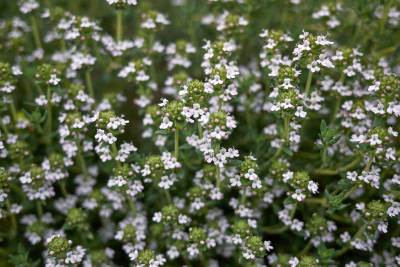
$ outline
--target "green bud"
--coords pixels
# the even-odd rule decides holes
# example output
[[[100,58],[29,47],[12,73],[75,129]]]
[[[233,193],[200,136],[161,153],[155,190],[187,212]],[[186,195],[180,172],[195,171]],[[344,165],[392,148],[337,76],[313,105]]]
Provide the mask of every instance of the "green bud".
[[[24,160],[26,156],[28,156],[30,152],[29,151],[28,145],[26,142],[18,140],[16,143],[10,144],[9,149],[10,153],[10,157],[14,160],[18,162],[19,161]]]
[[[257,256],[258,257],[263,257],[265,254],[265,250],[263,241],[261,237],[257,236],[252,236],[248,238],[245,243],[247,248],[251,250],[253,254]]]
[[[241,220],[236,222],[235,222],[233,226],[232,227],[234,233],[239,235],[243,238],[247,237],[250,235],[251,231],[251,229],[247,222],[245,220]]]
[[[314,213],[311,218],[307,223],[307,229],[310,231],[311,235],[316,236],[320,234],[324,231],[325,231],[327,227],[327,223],[326,219],[315,213]]]
[[[48,244],[48,249],[51,255],[61,259],[62,258],[64,258],[70,247],[70,243],[69,242],[65,237],[59,236],[54,236]]]
[[[0,167],[0,190],[8,189],[9,188],[9,184],[10,176],[8,172],[4,167]]]
[[[201,228],[197,227],[194,227],[189,229],[189,238],[190,242],[202,245],[204,244],[206,239],[206,235],[205,231]]]
[[[291,186],[297,189],[307,189],[310,178],[307,172],[303,171],[298,171],[300,172],[295,172],[293,176],[293,179],[290,179],[289,182]]]
[[[152,250],[146,249],[140,252],[137,259],[138,264],[145,266],[150,266],[150,263],[154,260],[155,256],[154,252]]]
[[[365,216],[369,221],[386,220],[387,216],[386,210],[387,212],[388,205],[382,201],[378,200],[375,200],[368,203],[364,212]]]
[[[86,229],[87,227],[87,215],[84,210],[83,210],[79,208],[71,208],[68,212],[66,219],[66,224],[70,227],[77,229]]]
[[[179,210],[173,205],[170,205],[163,207],[162,211],[163,219],[164,220],[169,223],[177,221],[179,213]]]
[[[123,241],[126,242],[135,242],[136,240],[136,229],[133,225],[129,224],[125,226],[123,230]]]
[[[300,259],[298,267],[320,267],[321,265],[317,259],[311,256],[302,256]]]

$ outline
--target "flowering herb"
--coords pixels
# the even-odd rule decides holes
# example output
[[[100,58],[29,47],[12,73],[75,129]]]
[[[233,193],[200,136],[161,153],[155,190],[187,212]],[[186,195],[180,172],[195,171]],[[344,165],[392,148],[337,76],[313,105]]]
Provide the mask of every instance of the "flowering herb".
[[[400,136],[400,50],[400,6],[398,1],[304,0],[80,0],[62,1],[40,0],[0,1],[0,266],[36,266],[58,267],[69,266],[125,266],[148,267],[171,266],[288,266],[293,267],[344,266],[400,266]]]

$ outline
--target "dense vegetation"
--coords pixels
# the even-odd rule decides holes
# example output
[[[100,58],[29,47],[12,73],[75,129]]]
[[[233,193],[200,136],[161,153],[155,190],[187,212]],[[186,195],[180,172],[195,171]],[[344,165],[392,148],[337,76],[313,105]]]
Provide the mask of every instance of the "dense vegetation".
[[[0,8],[0,267],[65,266],[134,266],[147,267],[170,266],[284,266],[297,267],[332,266],[400,266],[400,161],[400,30],[400,0],[47,0],[2,0]]]

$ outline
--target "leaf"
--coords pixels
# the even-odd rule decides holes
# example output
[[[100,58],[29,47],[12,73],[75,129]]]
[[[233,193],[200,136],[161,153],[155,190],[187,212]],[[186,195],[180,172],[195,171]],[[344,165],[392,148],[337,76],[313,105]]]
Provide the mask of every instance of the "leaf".
[[[39,265],[39,260],[32,262],[29,257],[29,252],[20,244],[19,243],[16,253],[9,256],[9,261],[13,266],[18,267],[35,267]]]

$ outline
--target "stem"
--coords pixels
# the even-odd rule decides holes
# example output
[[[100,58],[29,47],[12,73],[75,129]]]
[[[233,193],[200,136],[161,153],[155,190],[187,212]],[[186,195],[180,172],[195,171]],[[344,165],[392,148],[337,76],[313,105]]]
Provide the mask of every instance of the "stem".
[[[136,209],[135,205],[132,200],[130,196],[128,194],[127,196],[127,200],[130,211],[131,209],[132,215],[136,214]]]
[[[11,115],[13,122],[17,122],[17,114],[13,99],[11,99],[9,106]]]
[[[167,202],[170,204],[172,203],[172,199],[168,189],[166,189],[164,190]]]
[[[309,96],[310,92],[312,79],[313,74],[310,70],[308,73],[306,84],[305,93],[306,96]]]
[[[122,40],[123,30],[123,17],[122,10],[117,10],[117,14],[116,31],[116,36],[117,42],[120,42]]]
[[[111,146],[112,154],[114,155],[112,155],[114,158],[118,167],[119,166],[121,165],[120,161],[116,160],[116,158],[118,154],[118,149],[116,145],[116,143],[113,143]]]
[[[325,198],[319,198],[312,197],[304,199],[304,203],[312,204],[316,204],[320,205],[324,207],[328,207],[328,206],[327,202]]]
[[[34,39],[34,42],[37,49],[42,49],[41,39],[40,36],[37,23],[35,16],[31,16],[30,18],[31,22],[32,31]]]
[[[84,177],[86,181],[89,177],[88,171],[85,159],[82,153],[82,149],[80,144],[79,141],[80,140],[77,140],[78,152],[77,157],[78,163],[80,166],[80,168],[84,176]]]
[[[361,162],[362,158],[361,156],[357,156],[353,161],[348,164],[344,166],[333,169],[317,169],[312,172],[316,175],[328,175],[326,176],[333,175],[337,175],[342,172],[344,172],[350,170],[354,168]]]
[[[283,137],[285,141],[285,143],[289,144],[289,133],[290,121],[288,117],[286,116],[285,115],[284,120]]]
[[[12,240],[16,235],[18,226],[16,218],[14,213],[12,213],[11,209],[11,205],[9,200],[7,200],[6,203],[7,209],[9,213],[11,221],[11,229],[10,236]]]
[[[326,165],[327,161],[327,148],[328,147],[324,146],[322,152],[322,167],[326,166],[327,164]]]
[[[336,97],[334,111],[331,118],[329,126],[333,126],[336,120],[336,117],[340,109],[341,102],[341,98],[340,95],[337,95]]]
[[[59,185],[60,185],[60,189],[62,193],[63,196],[66,197],[68,196],[68,191],[67,193],[66,185],[64,180],[62,180]]]
[[[47,89],[47,138],[49,144],[51,144],[52,126],[52,116],[51,99],[51,89],[49,86]]]
[[[305,247],[300,251],[299,256],[301,256],[308,252],[312,245],[312,244],[311,240],[309,240]]]
[[[91,76],[90,70],[89,69],[85,71],[85,79],[87,87],[89,94],[92,98],[94,98],[94,94],[93,85],[92,81]]]
[[[219,166],[216,166],[216,185],[219,190],[220,188],[220,178],[221,174],[220,173],[221,171]],[[215,148],[215,152],[216,154],[219,153],[220,149],[220,145],[221,144],[217,143]]]
[[[175,141],[174,143],[175,147],[175,151],[174,155],[177,160],[178,160],[179,154],[179,129],[177,128],[175,128]]]
[[[42,205],[40,200],[36,200],[36,206],[37,214],[39,218],[38,218],[40,221],[43,215],[43,210]]]
[[[203,136],[203,132],[202,127],[200,123],[198,123],[198,133],[200,138],[204,137]]]

